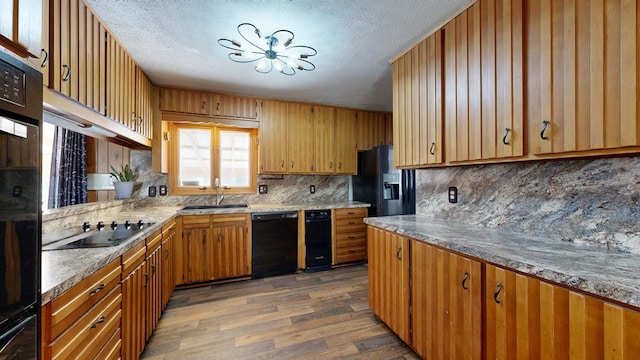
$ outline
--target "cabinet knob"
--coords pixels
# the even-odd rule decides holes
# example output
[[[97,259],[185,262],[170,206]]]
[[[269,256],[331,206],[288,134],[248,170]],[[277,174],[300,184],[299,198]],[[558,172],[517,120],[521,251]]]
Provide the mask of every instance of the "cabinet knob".
[[[548,138],[549,137],[545,136],[545,132],[549,124],[549,121],[545,120],[541,123],[543,123],[543,125],[541,129],[540,136],[542,140],[548,140]]]

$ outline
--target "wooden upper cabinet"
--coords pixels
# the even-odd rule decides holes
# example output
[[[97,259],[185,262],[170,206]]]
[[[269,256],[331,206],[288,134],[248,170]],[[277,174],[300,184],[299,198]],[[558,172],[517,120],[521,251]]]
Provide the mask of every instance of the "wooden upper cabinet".
[[[212,95],[212,103],[211,107],[212,111],[212,115],[237,118],[242,118],[255,119],[257,116],[257,100],[254,98],[245,97],[230,95]]]
[[[357,173],[357,154],[356,143],[357,139],[356,128],[356,117],[357,113],[355,110],[343,109],[338,108],[336,112],[336,168],[335,173],[348,175]]]
[[[2,13],[0,13],[0,45],[14,52],[21,57],[36,57],[40,56],[41,48],[42,25],[43,20],[42,15],[43,0],[12,0],[2,2]]]
[[[336,166],[335,117],[335,108],[324,106],[313,106],[312,110],[313,122],[313,135],[315,172],[330,174],[335,173],[337,166]]]
[[[447,160],[452,162],[491,159],[522,156],[524,139],[523,126],[524,101],[523,86],[523,0],[480,0],[445,26],[445,66],[445,121],[447,149]]]
[[[260,173],[276,173],[281,174],[287,172],[287,141],[285,140],[287,135],[287,103],[273,100],[261,100],[259,109],[260,129],[260,138],[259,142],[260,150]]]
[[[287,103],[287,138],[288,150],[287,173],[310,173],[314,171],[314,163],[313,144],[314,140],[313,127],[313,119],[311,115],[311,105],[298,103]]]
[[[394,165],[401,167],[409,167],[441,163],[443,159],[442,120],[443,113],[442,106],[442,76],[443,56],[442,31],[439,30],[392,63],[393,75],[393,127]]]
[[[638,31],[639,14],[637,1],[594,0],[590,1],[544,0],[528,0],[526,9],[528,29],[527,113],[529,124],[531,153],[544,154],[617,148],[640,145],[640,125],[637,99],[640,95],[638,71],[639,58]]]
[[[383,113],[366,111],[358,111],[357,116],[357,151],[364,151],[369,150],[376,146],[386,144],[386,128],[387,114]]]
[[[148,138],[153,138],[153,133],[152,129],[153,121],[153,105],[152,101],[153,93],[153,85],[149,79],[139,66],[135,66],[135,121],[133,130]]]
[[[135,129],[137,125],[137,117],[135,111],[135,75],[136,65],[132,58],[117,40],[111,34],[107,34],[107,67],[108,71],[106,116],[131,129]]]
[[[211,115],[211,94],[204,92],[180,89],[162,88],[160,96],[160,110],[185,113],[205,115]]]

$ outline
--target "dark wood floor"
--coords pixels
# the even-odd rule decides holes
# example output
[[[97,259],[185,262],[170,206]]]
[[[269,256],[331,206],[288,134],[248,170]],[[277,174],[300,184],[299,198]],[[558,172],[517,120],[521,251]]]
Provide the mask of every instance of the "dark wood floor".
[[[369,309],[367,295],[367,266],[361,265],[311,274],[304,273],[175,291],[173,296],[143,354],[143,359],[358,359],[418,359],[417,355],[394,335]]]

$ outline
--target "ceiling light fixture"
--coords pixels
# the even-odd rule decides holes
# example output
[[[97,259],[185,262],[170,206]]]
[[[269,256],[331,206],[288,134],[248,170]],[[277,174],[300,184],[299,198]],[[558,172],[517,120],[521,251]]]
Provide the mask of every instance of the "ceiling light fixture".
[[[284,29],[276,31],[269,35],[262,37],[260,30],[252,24],[248,23],[241,23],[237,28],[238,33],[245,40],[247,44],[243,44],[238,41],[222,38],[217,41],[223,47],[232,50],[228,55],[229,59],[235,62],[244,63],[257,62],[255,69],[257,72],[265,74],[271,72],[274,68],[280,73],[291,76],[295,74],[296,70],[303,71],[311,71],[315,69],[315,65],[308,60],[311,57],[317,55],[317,51],[312,47],[301,45],[291,46],[294,38],[293,32]],[[252,41],[243,33],[251,30],[256,37],[256,40]]]

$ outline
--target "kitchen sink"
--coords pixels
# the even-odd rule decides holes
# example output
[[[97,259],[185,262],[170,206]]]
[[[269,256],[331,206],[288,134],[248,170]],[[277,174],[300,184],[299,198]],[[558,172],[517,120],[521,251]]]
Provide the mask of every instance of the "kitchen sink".
[[[246,204],[221,204],[219,205],[201,205],[187,206],[182,209],[185,210],[201,210],[211,209],[232,208],[246,208],[249,206]]]

